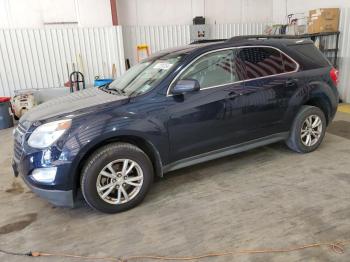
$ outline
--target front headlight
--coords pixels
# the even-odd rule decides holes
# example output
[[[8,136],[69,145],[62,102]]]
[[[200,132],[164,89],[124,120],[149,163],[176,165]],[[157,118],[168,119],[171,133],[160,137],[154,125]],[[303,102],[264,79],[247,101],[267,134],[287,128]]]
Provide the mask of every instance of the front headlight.
[[[37,127],[34,131],[30,136],[28,142],[29,146],[36,148],[42,149],[50,146],[62,136],[65,132],[65,131],[69,129],[71,125],[71,119],[65,119],[67,120],[62,120],[56,121],[41,125],[41,126]]]

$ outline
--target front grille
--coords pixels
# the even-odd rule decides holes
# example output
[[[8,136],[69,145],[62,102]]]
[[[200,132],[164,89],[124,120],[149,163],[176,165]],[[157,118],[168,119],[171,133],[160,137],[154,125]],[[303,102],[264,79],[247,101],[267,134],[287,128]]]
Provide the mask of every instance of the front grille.
[[[27,130],[20,122],[15,130],[14,137],[14,156],[15,160],[20,160],[23,152],[23,146],[25,135]]]
[[[22,146],[20,143],[15,140],[14,143],[14,157],[16,160],[20,160],[23,151]]]
[[[17,129],[20,133],[25,134],[27,130],[24,125],[23,126],[20,122],[17,127]]]

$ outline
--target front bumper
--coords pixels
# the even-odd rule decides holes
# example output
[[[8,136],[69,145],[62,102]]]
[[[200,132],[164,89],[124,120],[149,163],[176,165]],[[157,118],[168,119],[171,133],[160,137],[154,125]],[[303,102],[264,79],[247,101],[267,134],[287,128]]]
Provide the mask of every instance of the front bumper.
[[[19,175],[21,176],[23,180],[26,184],[31,190],[33,192],[39,196],[45,199],[56,206],[73,207],[74,207],[74,197],[73,190],[60,190],[48,189],[40,188],[32,184],[28,176],[24,176],[20,171],[18,165],[15,161],[12,161],[12,166],[14,173],[16,177]]]

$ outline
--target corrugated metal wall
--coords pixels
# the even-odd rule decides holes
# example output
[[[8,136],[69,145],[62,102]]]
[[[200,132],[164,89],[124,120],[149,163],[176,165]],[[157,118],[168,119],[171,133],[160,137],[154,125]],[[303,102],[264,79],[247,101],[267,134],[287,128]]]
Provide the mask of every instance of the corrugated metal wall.
[[[111,77],[112,72],[112,64],[116,65],[117,76],[125,71],[123,40],[121,26],[117,27],[81,28],[69,28],[65,27],[59,28],[25,29],[0,29],[0,96],[7,96],[12,95],[14,90],[32,88],[37,88],[60,87],[68,80],[68,66],[70,73],[73,69],[73,62],[75,69],[83,72],[86,77],[86,83],[93,84],[94,76],[107,77]]]
[[[219,24],[211,25],[211,34],[212,38],[219,39],[223,39],[241,35],[249,35],[264,34],[264,32],[266,28],[266,26],[271,25],[267,23],[241,23],[239,24]]]
[[[339,64],[340,77],[339,90],[341,99],[345,102],[350,102],[350,8],[346,8],[341,10],[340,28],[341,35],[340,33],[340,43]]]
[[[131,64],[134,65],[137,61],[137,54],[136,47],[137,45],[146,44],[149,46],[151,54],[152,53],[165,49],[188,44],[190,43],[190,25],[168,25],[164,26],[160,25],[158,26],[123,26],[124,45],[125,53],[125,57],[129,59]]]
[[[150,48],[151,53],[159,51],[163,49],[189,44],[190,42],[190,25],[168,25],[166,26],[123,26],[124,45],[125,51],[125,57],[130,59],[132,65],[136,63],[137,57],[136,46],[142,44],[147,44]],[[256,34],[262,34],[267,24],[261,24],[251,23],[247,24],[242,23],[238,24],[220,24],[210,25],[210,37],[213,39],[218,39],[227,38],[239,35]]]
[[[149,44],[152,53],[163,49],[190,44],[190,25],[171,25],[169,26],[136,26],[88,28],[69,28],[65,27],[59,28],[29,29],[0,29],[0,96],[12,95],[14,90],[18,89],[35,88],[60,87],[68,80],[67,63],[70,71],[72,71],[74,62],[75,68],[83,71],[87,77],[88,84],[92,84],[95,76],[110,77],[112,73],[112,64],[116,64],[117,76],[125,71],[124,57],[129,58],[133,65],[136,61],[136,45],[141,44]],[[340,29],[341,33],[339,58],[340,80],[339,90],[341,98],[350,103],[350,9],[342,9]],[[220,24],[210,25],[210,32],[211,38],[219,39],[232,37],[237,35],[258,34],[263,34],[267,24]],[[334,45],[334,39],[327,43],[330,47]]]

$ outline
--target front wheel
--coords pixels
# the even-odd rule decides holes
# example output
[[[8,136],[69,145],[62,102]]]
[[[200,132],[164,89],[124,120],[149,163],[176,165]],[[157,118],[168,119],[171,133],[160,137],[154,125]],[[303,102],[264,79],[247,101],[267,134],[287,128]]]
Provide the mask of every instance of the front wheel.
[[[317,107],[311,106],[303,106],[298,113],[293,123],[288,140],[286,142],[289,148],[297,152],[302,153],[308,153],[313,151],[317,149],[322,142],[325,135],[326,127],[326,119],[324,114],[322,110]]]
[[[113,143],[101,148],[90,157],[82,171],[81,186],[83,195],[87,203],[93,208],[99,211],[107,213],[115,213],[125,211],[132,208],[140,203],[146,195],[153,181],[153,170],[151,162],[146,154],[140,149],[133,145],[125,143]]]

